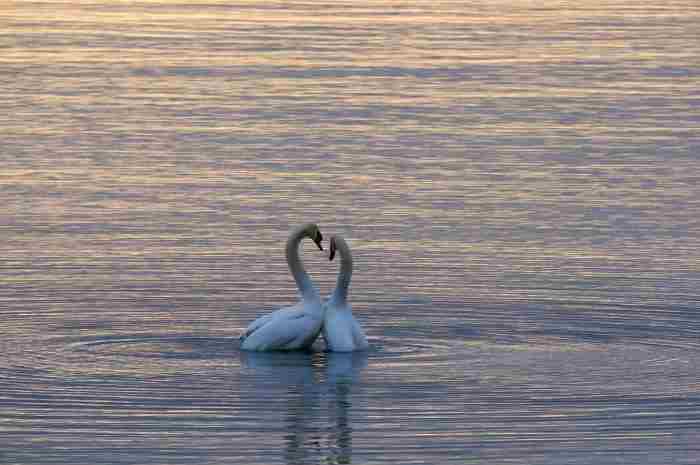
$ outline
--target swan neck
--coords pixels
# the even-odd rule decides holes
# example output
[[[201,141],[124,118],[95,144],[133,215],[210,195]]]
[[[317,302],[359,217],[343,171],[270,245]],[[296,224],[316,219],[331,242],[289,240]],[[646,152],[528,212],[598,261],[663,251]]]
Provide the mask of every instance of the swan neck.
[[[340,271],[337,279],[336,288],[334,292],[334,298],[336,302],[343,303],[347,301],[348,290],[351,280],[353,269],[353,259],[349,248],[347,244],[344,240],[336,240],[337,250],[341,258]]]
[[[304,228],[299,228],[292,232],[286,244],[286,258],[290,271],[294,278],[302,297],[307,298],[312,298],[317,294],[310,278],[304,267],[299,254],[299,246],[303,238],[308,235]]]

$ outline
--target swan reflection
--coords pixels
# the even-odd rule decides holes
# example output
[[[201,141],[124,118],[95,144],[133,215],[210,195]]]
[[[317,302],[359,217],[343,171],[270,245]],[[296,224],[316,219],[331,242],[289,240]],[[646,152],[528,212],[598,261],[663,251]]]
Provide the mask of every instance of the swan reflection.
[[[284,458],[287,464],[306,463],[310,461],[334,464],[349,464],[352,459],[352,419],[357,417],[357,412],[353,410],[353,389],[359,387],[360,374],[367,364],[367,352],[341,353],[307,352],[273,353],[241,352],[242,367],[250,372],[243,377],[250,385],[243,384],[241,394],[256,396],[252,405],[264,406],[272,416],[269,420],[279,419],[279,411],[275,409],[277,403],[284,409]]]

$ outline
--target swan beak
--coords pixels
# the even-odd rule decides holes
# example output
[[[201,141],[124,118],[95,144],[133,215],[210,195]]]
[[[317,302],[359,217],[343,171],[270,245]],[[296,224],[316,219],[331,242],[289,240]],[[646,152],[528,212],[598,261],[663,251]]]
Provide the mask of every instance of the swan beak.
[[[319,231],[314,239],[314,241],[320,250],[323,251],[322,243],[323,237],[321,233]]]
[[[330,242],[330,248],[329,261],[332,261],[334,258],[336,250],[336,247],[335,238],[333,237]]]

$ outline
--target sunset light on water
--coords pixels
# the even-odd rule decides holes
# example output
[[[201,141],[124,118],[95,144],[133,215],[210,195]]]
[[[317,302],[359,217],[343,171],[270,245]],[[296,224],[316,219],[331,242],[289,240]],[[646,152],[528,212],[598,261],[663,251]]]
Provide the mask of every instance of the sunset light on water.
[[[695,1],[339,1],[18,1],[0,4],[0,355],[0,462],[24,464],[380,464],[700,464],[700,222],[700,5]],[[240,350],[239,335],[254,319],[300,299],[285,259],[285,241],[295,226],[317,222],[325,239],[323,253],[308,239],[300,247],[303,263],[324,299],[334,290],[339,264],[328,259],[330,236],[344,235],[355,257],[349,301],[370,343],[367,352],[327,352],[321,336],[310,351],[257,353]]]

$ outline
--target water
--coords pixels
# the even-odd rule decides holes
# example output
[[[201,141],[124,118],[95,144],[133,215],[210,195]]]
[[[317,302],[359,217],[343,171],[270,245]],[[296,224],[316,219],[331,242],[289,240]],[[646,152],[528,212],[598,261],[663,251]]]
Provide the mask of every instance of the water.
[[[0,457],[5,464],[305,464],[309,463],[658,464],[700,463],[700,247],[700,43],[697,39],[700,8],[695,0],[635,2],[630,0],[441,2],[424,1],[282,2],[63,1],[13,2],[0,6],[0,320]],[[253,318],[297,299],[283,256],[283,242],[293,225],[316,220],[325,234],[343,233],[354,250],[356,266],[350,297],[372,345],[367,354],[324,353],[321,340],[312,353],[241,354],[236,336]],[[304,261],[325,296],[333,286],[338,264],[305,243]]]

